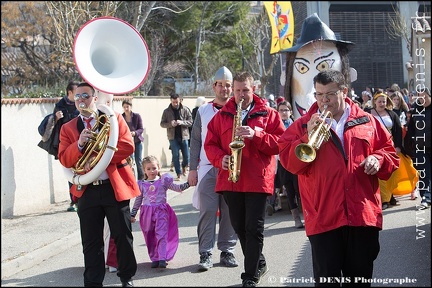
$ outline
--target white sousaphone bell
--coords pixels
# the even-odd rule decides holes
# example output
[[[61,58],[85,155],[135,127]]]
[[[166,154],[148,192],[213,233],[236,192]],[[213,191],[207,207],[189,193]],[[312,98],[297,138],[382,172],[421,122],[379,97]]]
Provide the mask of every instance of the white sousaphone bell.
[[[82,78],[97,90],[110,94],[126,94],[139,88],[147,77],[150,69],[150,58],[147,44],[139,32],[130,24],[120,19],[112,17],[100,17],[89,21],[80,28],[74,40],[73,54],[76,67]],[[91,170],[85,174],[77,173],[75,169],[69,168],[64,169],[68,181],[79,186],[89,184],[96,180],[107,167],[115,152],[118,139],[118,124],[116,116],[112,108],[106,105],[100,104],[97,108],[105,113],[108,119],[106,124],[109,128],[108,138],[100,141],[107,144],[99,151],[103,154]]]
[[[126,94],[139,88],[147,77],[150,67],[150,60],[148,48],[146,43],[139,32],[132,26],[128,23],[120,19],[111,17],[101,17],[89,21],[81,27],[76,36],[74,43],[74,60],[78,71],[84,80],[102,92],[116,94]]]

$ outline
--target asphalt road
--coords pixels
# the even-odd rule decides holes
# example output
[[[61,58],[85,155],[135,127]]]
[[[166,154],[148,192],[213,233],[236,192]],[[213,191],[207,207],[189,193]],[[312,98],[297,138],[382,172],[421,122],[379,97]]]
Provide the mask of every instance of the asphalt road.
[[[59,203],[52,210],[43,214],[2,220],[2,287],[66,287],[83,286],[83,257],[79,234],[78,218],[74,212],[65,212],[68,203]],[[399,198],[400,204],[384,211],[384,229],[380,233],[381,250],[375,264],[373,287],[430,287],[431,261],[431,247],[430,210],[416,211],[415,206],[419,201],[409,200],[409,196]],[[243,271],[243,257],[238,243],[235,254],[241,264],[235,268],[227,268],[219,265],[219,252],[215,248],[213,255],[215,266],[206,272],[198,272],[199,257],[196,230],[198,211],[191,206],[193,187],[180,194],[175,192],[169,192],[169,202],[178,215],[180,234],[180,244],[176,255],[166,269],[150,268],[150,262],[142,234],[138,223],[133,223],[134,243],[138,264],[138,271],[134,278],[135,286],[162,287],[198,286],[205,287],[225,286],[241,287],[240,275]],[[294,222],[285,204],[284,209],[266,218],[264,252],[269,268],[269,272],[259,286],[270,286],[313,287],[310,246],[304,230],[294,228]],[[120,287],[120,281],[116,275],[107,271],[103,286]]]

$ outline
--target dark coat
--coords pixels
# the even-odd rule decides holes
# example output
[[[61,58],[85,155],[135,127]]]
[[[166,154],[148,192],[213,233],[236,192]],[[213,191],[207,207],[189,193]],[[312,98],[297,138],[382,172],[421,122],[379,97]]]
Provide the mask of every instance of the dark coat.
[[[38,146],[47,151],[51,156],[52,154],[57,160],[58,158],[59,136],[62,125],[68,122],[74,118],[79,115],[79,111],[76,109],[75,102],[72,102],[67,99],[67,96],[64,96],[55,106],[53,113],[46,116],[41,123],[38,128],[39,132],[42,136],[42,140],[38,144]],[[63,111],[63,118],[61,118],[57,121],[55,121],[55,114],[59,111]]]

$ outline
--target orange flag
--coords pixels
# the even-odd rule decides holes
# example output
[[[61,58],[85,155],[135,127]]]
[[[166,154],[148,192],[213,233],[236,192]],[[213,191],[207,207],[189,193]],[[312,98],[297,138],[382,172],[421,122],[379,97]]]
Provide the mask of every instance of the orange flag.
[[[285,49],[291,48],[293,44],[294,32],[294,18],[290,1],[264,1],[264,5],[267,11],[270,21],[272,28],[272,38],[271,43],[270,54],[273,54]]]

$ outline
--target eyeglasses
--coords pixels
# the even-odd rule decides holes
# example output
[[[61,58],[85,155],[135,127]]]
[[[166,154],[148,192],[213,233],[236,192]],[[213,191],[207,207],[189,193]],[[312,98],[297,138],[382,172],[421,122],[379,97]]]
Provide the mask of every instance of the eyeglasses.
[[[324,98],[325,95],[327,98],[328,99],[336,97],[337,95],[340,91],[341,90],[337,90],[337,91],[325,93],[320,93],[314,92],[314,96],[318,99],[320,99],[320,100]]]
[[[86,93],[81,93],[83,94],[75,94],[74,96],[74,100],[77,101],[81,98],[84,100],[86,100],[93,96],[94,95],[90,95]]]
[[[279,112],[288,112],[292,110],[289,109],[280,109]]]

